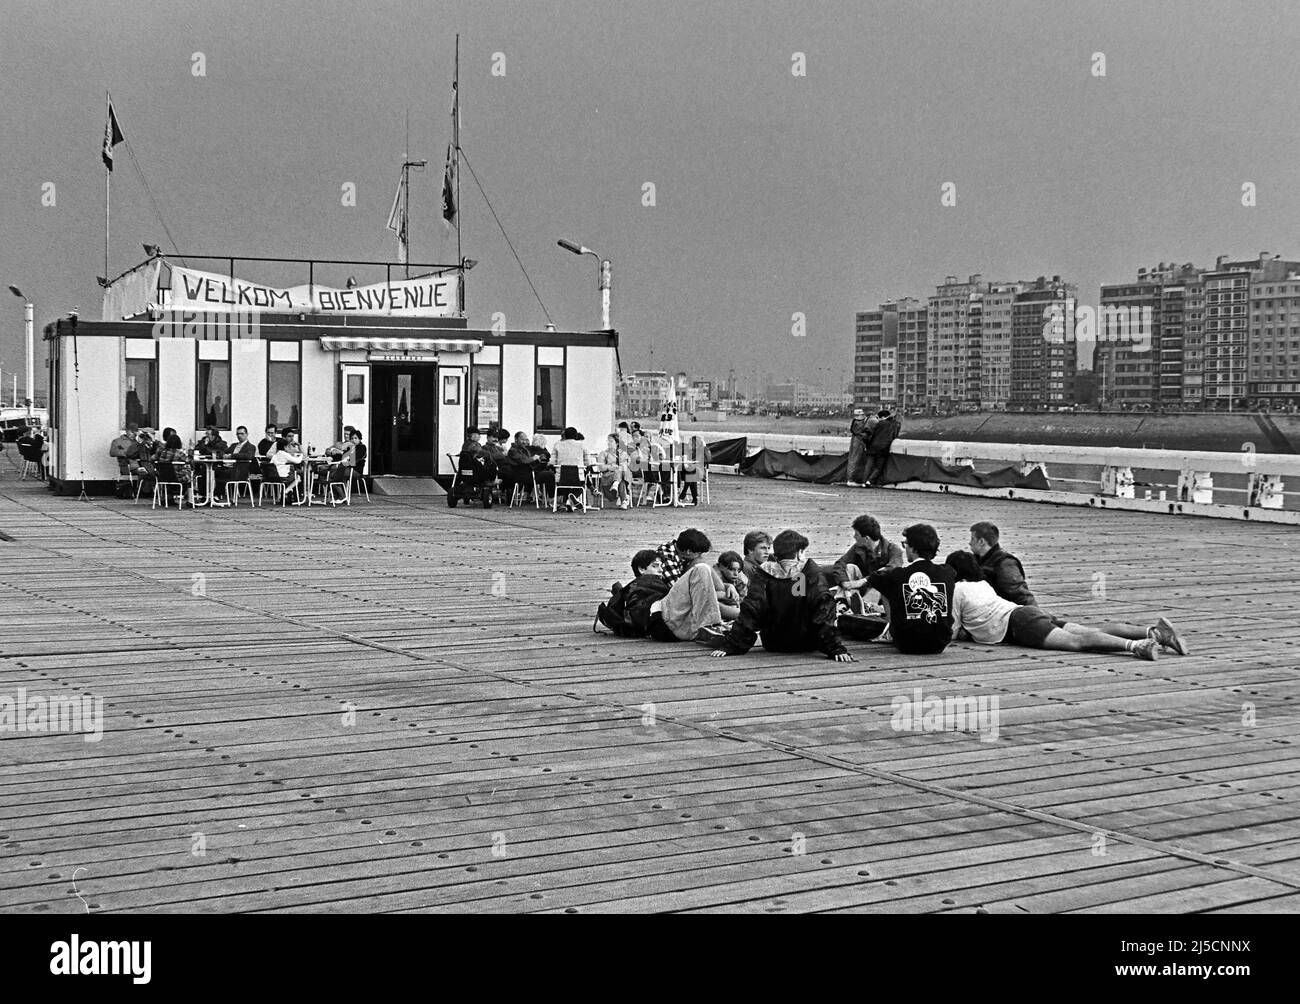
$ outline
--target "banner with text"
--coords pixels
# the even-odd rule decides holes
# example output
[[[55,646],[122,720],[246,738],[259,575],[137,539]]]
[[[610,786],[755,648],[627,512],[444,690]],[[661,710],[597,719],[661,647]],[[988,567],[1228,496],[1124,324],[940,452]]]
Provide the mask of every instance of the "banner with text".
[[[452,274],[399,280],[345,289],[304,285],[287,288],[272,287],[222,275],[172,265],[172,283],[169,300],[164,306],[172,310],[301,312],[414,317],[446,317],[458,312],[458,275]]]

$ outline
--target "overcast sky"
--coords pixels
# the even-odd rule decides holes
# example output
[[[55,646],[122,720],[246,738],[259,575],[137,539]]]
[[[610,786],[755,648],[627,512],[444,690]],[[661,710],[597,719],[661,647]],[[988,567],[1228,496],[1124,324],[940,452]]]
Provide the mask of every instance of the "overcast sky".
[[[819,380],[851,371],[854,312],[898,295],[926,296],[946,274],[1004,279],[1060,274],[1095,304],[1099,286],[1161,261],[1212,263],[1216,254],[1300,256],[1300,146],[1294,114],[1300,87],[1300,19],[1291,3],[1219,2],[720,3],[312,2],[79,2],[8,0],[0,48],[0,175],[3,185],[0,285],[15,283],[36,301],[38,326],[74,308],[98,318],[103,257],[105,89],[181,252],[395,260],[397,243],[385,228],[402,158],[404,112],[410,108],[412,155],[431,162],[413,181],[413,258],[455,260],[438,211],[442,161],[450,138],[454,35],[461,32],[462,144],[554,321],[563,329],[599,326],[596,264],[555,247],[564,236],[613,259],[613,313],[625,369],[656,366],[711,376],[734,365],[748,386],[755,369]],[[485,326],[501,310],[512,328],[541,328],[543,313],[467,172],[462,179],[465,254],[482,262],[469,276],[470,325]],[[143,240],[172,247],[122,146],[113,183],[112,273],[137,263]],[[21,367],[22,304],[6,294],[0,318],[0,366]],[[294,284],[305,277],[243,267],[245,277]],[[1242,183],[1256,184],[1257,206],[1241,206]],[[357,206],[341,205],[344,182],[357,184]],[[940,205],[944,182],[956,185],[957,206]],[[1093,52],[1105,53],[1105,77],[1092,76]],[[41,206],[44,183],[54,182],[56,206]],[[791,335],[794,314],[806,316],[806,336]],[[194,52],[203,53],[206,76],[192,75]],[[654,184],[655,206],[643,206],[645,183]],[[802,52],[807,76],[791,73]]]

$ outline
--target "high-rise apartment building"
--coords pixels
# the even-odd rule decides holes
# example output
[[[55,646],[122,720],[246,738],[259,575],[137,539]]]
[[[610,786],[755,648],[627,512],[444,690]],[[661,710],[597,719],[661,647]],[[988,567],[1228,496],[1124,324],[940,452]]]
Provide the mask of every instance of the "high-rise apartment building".
[[[856,328],[853,400],[856,405],[871,406],[881,403],[909,408],[918,405],[925,398],[926,305],[913,298],[903,298],[897,301],[881,304],[876,311],[859,312],[856,316]]]
[[[1221,255],[1212,268],[1161,263],[1152,269],[1139,269],[1135,283],[1102,285],[1096,357],[1100,399],[1105,407],[1205,407],[1225,409],[1276,396],[1278,405],[1292,401],[1290,384],[1292,327],[1300,344],[1300,308],[1293,312],[1292,289],[1300,292],[1300,264],[1264,254],[1255,259],[1234,262]],[[1137,338],[1118,313],[1123,308],[1149,310],[1151,315]],[[1300,372],[1300,347],[1297,343],[1296,369]]]
[[[1012,353],[1012,323],[1013,305],[1017,296],[1025,287],[1024,282],[992,283],[982,299],[979,399],[981,407],[990,410],[1006,410],[1011,398]]]
[[[1063,407],[1073,404],[1077,354],[1074,332],[1078,288],[1055,275],[1050,280],[1041,276],[1017,293],[1011,305],[1011,358],[1009,407],[1030,409]]]
[[[925,393],[926,404],[939,409],[979,410],[981,378],[983,299],[991,284],[983,281],[981,275],[972,275],[964,283],[954,276],[948,276],[928,300]]]
[[[1263,261],[1253,272],[1249,295],[1249,337],[1246,370],[1246,391],[1249,398],[1266,401],[1274,407],[1287,407],[1300,403],[1300,264],[1275,260]]]

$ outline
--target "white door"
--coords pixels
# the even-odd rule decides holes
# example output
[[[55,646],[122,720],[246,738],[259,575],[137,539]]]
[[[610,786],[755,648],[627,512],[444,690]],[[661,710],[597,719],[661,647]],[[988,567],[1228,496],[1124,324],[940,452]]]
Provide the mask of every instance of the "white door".
[[[350,425],[362,432],[363,441],[371,450],[370,408],[371,386],[371,375],[369,365],[342,364],[342,379],[339,436],[343,426]]]
[[[439,397],[437,429],[437,469],[440,474],[450,474],[454,469],[453,462],[448,458],[448,454],[456,455],[462,445],[467,422],[468,394],[467,379],[468,367],[440,365],[438,369],[438,389]]]

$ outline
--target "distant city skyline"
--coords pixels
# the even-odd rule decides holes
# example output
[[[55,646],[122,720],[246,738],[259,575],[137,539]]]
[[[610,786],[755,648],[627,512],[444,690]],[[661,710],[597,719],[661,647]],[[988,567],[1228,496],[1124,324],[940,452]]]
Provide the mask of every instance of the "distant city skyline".
[[[1095,304],[1102,284],[1127,279],[1135,263],[1246,258],[1300,231],[1289,101],[1299,80],[1300,22],[1285,3],[1252,4],[1248,18],[1204,1],[1167,9],[1085,1],[1064,9],[1044,3],[729,3],[579,4],[374,2],[359,23],[355,4],[131,1],[102,6],[13,0],[0,46],[3,207],[9,239],[0,243],[0,273],[34,299],[38,327],[76,307],[97,318],[102,263],[104,90],[111,90],[124,135],[149,180],[146,190],[121,146],[113,178],[112,272],[142,259],[141,242],[173,249],[152,207],[155,201],[182,252],[395,260],[397,244],[385,226],[403,152],[405,110],[411,109],[411,157],[430,162],[412,181],[413,258],[449,261],[457,245],[440,221],[441,166],[450,137],[452,49],[460,31],[464,150],[558,327],[593,328],[600,320],[594,263],[556,248],[559,237],[585,244],[613,261],[612,311],[624,369],[665,368],[743,375],[759,368],[815,380],[820,369],[852,370],[854,313],[899,296],[917,295],[947,274],[1027,279],[1059,273]],[[546,319],[468,171],[461,177],[465,254],[481,262],[468,279],[470,324],[486,328],[498,311],[515,327],[542,327]],[[0,366],[22,370],[22,305],[9,296],[0,311]],[[347,183],[357,186],[354,207],[339,198]]]

